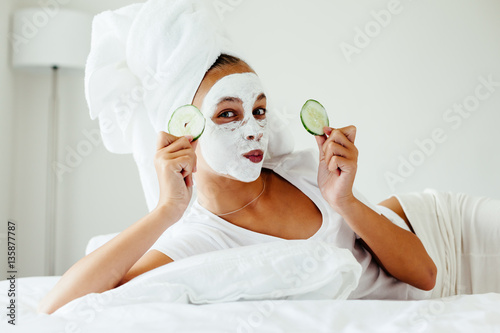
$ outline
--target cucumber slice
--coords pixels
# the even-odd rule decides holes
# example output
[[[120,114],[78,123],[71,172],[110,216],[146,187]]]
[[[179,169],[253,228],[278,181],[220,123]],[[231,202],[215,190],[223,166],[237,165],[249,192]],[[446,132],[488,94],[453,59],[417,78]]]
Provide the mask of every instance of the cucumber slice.
[[[323,126],[329,126],[329,121],[327,113],[324,107],[316,100],[310,99],[303,106],[300,115],[302,123],[305,129],[310,133],[314,135],[324,135]]]
[[[193,141],[197,140],[202,134],[204,130],[205,126],[205,119],[203,115],[198,108],[193,105],[184,105],[175,110],[172,115],[168,124],[168,132],[173,135],[178,136],[193,135]]]

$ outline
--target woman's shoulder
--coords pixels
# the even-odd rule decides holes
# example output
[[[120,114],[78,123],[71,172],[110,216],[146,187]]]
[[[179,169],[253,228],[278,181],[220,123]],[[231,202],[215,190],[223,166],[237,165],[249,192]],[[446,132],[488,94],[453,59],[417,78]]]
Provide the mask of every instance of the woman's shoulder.
[[[168,228],[163,234],[164,238],[177,238],[186,236],[191,237],[196,236],[197,238],[212,239],[219,234],[219,228],[217,228],[217,220],[207,211],[195,200],[188,208],[180,220]]]
[[[186,211],[182,218],[177,223],[177,228],[176,232],[181,233],[189,233],[194,231],[198,233],[213,237],[220,234],[221,230],[223,230],[225,225],[221,219],[205,208],[196,200],[195,200]]]

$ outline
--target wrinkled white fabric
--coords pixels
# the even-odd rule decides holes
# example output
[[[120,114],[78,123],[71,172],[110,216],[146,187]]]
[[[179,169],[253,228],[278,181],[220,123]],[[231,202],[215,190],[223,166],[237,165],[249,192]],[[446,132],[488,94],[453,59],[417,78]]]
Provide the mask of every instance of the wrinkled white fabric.
[[[352,290],[356,288],[361,274],[361,267],[349,251],[324,242],[309,240],[294,240],[285,242],[280,241],[230,249],[223,251],[202,254],[171,263],[146,272],[117,288],[101,293],[92,293],[74,300],[57,310],[53,315],[78,316],[80,310],[90,304],[99,304],[106,307],[122,306],[134,302],[142,304],[152,301],[165,303],[196,304],[205,304],[253,300],[287,299],[294,300],[329,299],[346,299]]]
[[[484,197],[474,197],[459,193],[440,192],[429,189],[421,193],[396,194],[416,234],[419,238],[436,265],[438,272],[436,285],[432,292],[431,297],[436,298],[460,294],[484,293],[489,292],[500,292],[500,201]]]
[[[106,11],[97,15],[93,22],[91,49],[87,62],[85,76],[86,97],[92,119],[98,118],[104,145],[110,152],[122,154],[132,154],[137,164],[149,211],[156,206],[159,196],[159,188],[153,162],[158,131],[167,131],[167,125],[171,114],[176,108],[186,104],[191,104],[194,96],[206,72],[221,53],[238,56],[238,53],[225,34],[223,26],[210,1],[196,0],[150,0],[144,3],[130,5],[114,11]],[[270,154],[278,154],[290,152],[293,148],[290,137],[284,138],[287,128],[281,127],[274,130],[270,138],[277,138],[270,146]]]
[[[445,333],[497,332],[500,325],[500,294],[461,295],[438,299],[413,301],[367,300],[251,300],[200,305],[161,301],[165,288],[161,284],[146,286],[158,292],[152,297],[137,297],[129,299],[118,306],[106,306],[101,301],[116,301],[111,298],[98,297],[96,302],[81,302],[77,310],[65,314],[49,315],[36,312],[37,304],[54,286],[60,277],[26,277],[17,279],[16,327],[7,323],[8,318],[5,314],[0,322],[0,332],[30,332],[43,333],[66,332],[119,333],[158,332],[188,333],[197,332],[209,333],[232,332],[310,332],[325,333],[338,332],[361,333],[384,333],[393,332],[420,333],[424,332]],[[6,309],[10,302],[7,291],[11,281],[5,280],[0,282],[0,307]]]

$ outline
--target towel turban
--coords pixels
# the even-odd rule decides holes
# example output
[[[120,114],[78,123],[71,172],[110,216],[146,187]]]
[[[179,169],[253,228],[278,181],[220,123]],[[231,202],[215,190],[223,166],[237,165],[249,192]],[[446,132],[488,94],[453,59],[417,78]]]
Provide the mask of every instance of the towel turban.
[[[85,71],[85,92],[91,118],[98,119],[104,145],[111,153],[132,154],[137,165],[149,210],[156,208],[159,196],[159,187],[153,161],[158,131],[166,131],[171,112],[182,105],[191,104],[198,87],[207,71],[222,53],[239,57],[210,1],[204,0],[150,0],[144,3],[133,4],[114,11],[106,11],[97,15],[93,22],[91,48]],[[270,136],[269,157],[284,154],[293,150],[293,139],[284,136],[286,132],[283,128]],[[274,115],[275,122],[280,118]]]

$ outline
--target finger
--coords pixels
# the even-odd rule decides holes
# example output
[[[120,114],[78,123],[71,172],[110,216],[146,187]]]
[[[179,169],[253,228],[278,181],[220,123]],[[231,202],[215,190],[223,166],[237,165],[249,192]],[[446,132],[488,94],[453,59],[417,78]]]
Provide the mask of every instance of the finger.
[[[325,135],[320,135],[322,136],[316,135],[315,137],[318,147],[320,156],[320,160],[324,158],[324,155],[323,146],[327,139],[327,136]]]
[[[340,144],[337,143],[333,141],[329,141],[328,143],[325,143],[326,147],[325,148],[325,161],[327,162],[334,156],[341,156],[346,158],[351,159],[354,157],[354,153],[350,150]]]
[[[170,153],[183,150],[187,150],[192,149],[192,145],[187,137],[180,137],[174,142],[170,144],[170,145],[160,149],[168,153]]]
[[[192,179],[193,178],[189,177],[192,173],[192,163],[190,163],[190,159],[185,156],[172,161],[173,163],[168,164],[168,167],[169,171],[167,172],[173,172],[180,177],[185,181],[186,185],[191,185],[193,184]]]
[[[193,177],[192,179],[192,174],[190,174],[185,177],[185,183],[187,187],[192,187],[194,184]]]
[[[190,156],[187,160],[183,160],[180,165],[182,168],[180,172],[185,181],[187,187],[193,186],[194,184],[192,175],[195,170],[196,166],[195,163],[195,159],[194,159]]]
[[[192,161],[194,162],[196,159],[196,155],[193,149],[184,149],[180,150],[169,153],[164,154],[165,158],[165,159],[170,160],[182,159],[187,158]]]
[[[198,140],[197,140],[193,142],[192,140],[191,145],[193,149],[194,155],[195,158],[193,159],[195,160],[194,164],[193,173],[197,172],[197,163],[196,152],[198,144]]]
[[[334,142],[339,144],[351,150],[356,150],[356,148],[353,142],[351,142],[348,138],[344,133],[344,132],[339,129],[334,129],[328,139],[329,142]],[[326,146],[324,146],[325,150]]]
[[[340,171],[345,172],[350,172],[354,167],[355,169],[355,164],[353,161],[340,156],[335,156],[329,161],[328,165],[328,169],[331,173],[332,172],[338,171],[340,176]]]
[[[198,140],[194,141],[191,140],[190,143],[191,141],[191,146],[192,146],[194,150],[196,150],[198,145]]]
[[[184,177],[189,173],[193,172],[193,170],[196,165],[196,155],[193,149],[185,149],[169,153],[165,153],[162,151],[160,151],[156,154],[154,162],[155,162],[155,168],[158,170],[169,170],[168,172],[180,173]]]
[[[161,131],[158,133],[157,140],[157,150],[161,149],[168,146],[179,139],[179,137],[173,135],[163,131]]]
[[[351,125],[343,128],[338,129],[348,138],[348,140],[354,144],[357,131],[357,129],[355,126]]]

